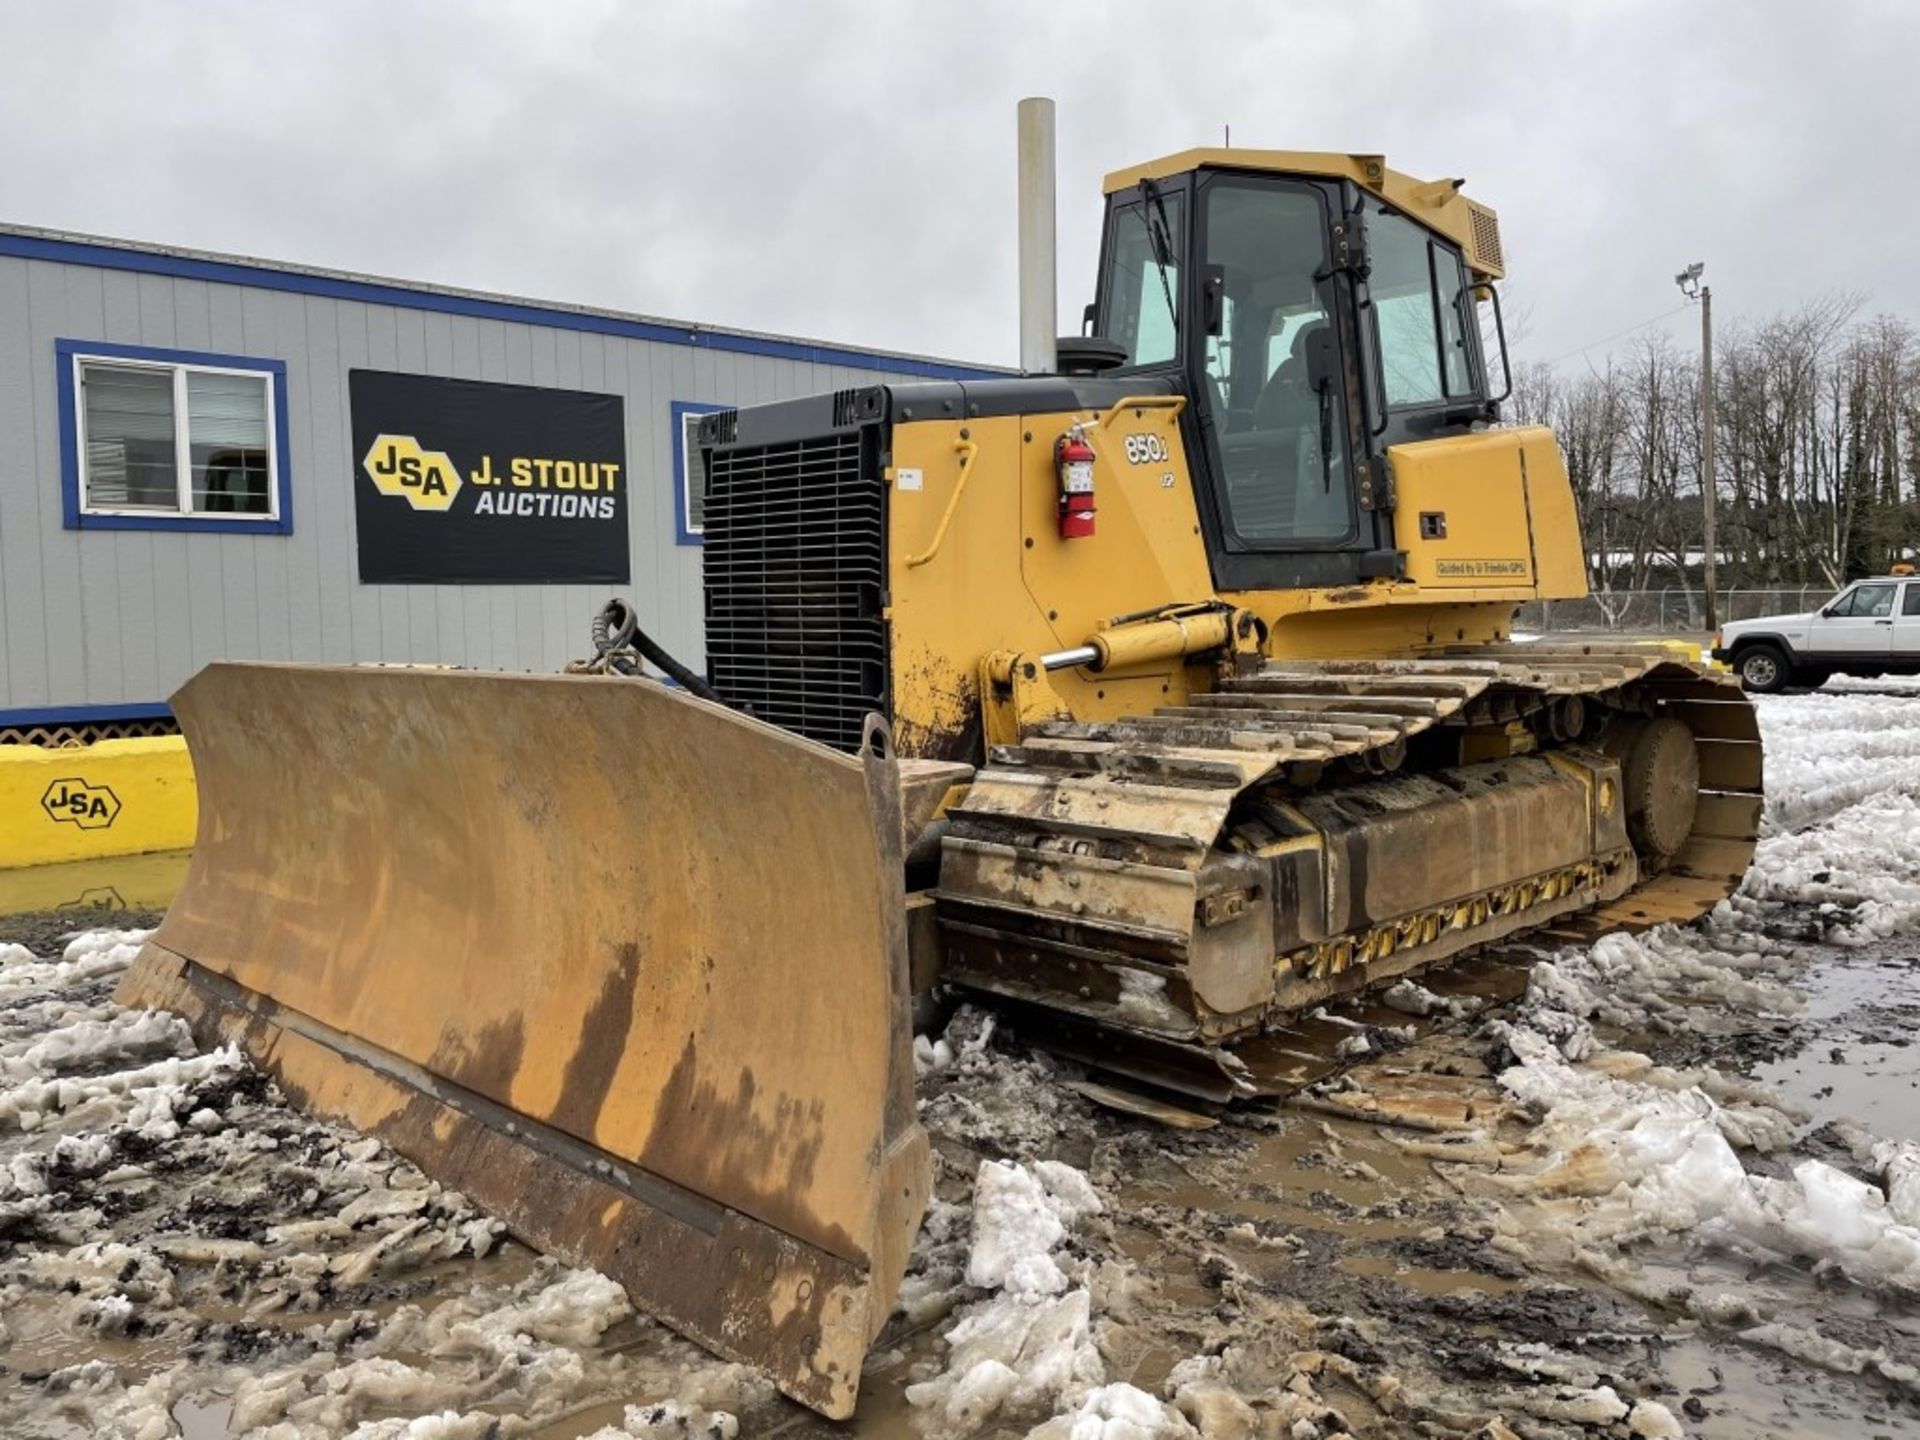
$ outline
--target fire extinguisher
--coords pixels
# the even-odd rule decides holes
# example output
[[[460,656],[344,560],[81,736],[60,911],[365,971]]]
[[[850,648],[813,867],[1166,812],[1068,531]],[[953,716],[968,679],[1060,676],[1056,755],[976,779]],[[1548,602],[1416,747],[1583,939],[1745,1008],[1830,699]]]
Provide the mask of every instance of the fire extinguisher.
[[[1059,490],[1058,533],[1062,540],[1090,536],[1095,533],[1094,450],[1085,435],[1082,425],[1076,423],[1056,441],[1055,456]]]

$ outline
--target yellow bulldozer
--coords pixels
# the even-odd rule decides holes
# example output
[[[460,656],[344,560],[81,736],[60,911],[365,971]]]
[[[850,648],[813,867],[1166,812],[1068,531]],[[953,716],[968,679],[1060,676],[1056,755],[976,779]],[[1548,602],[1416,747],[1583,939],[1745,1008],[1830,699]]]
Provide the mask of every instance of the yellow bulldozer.
[[[184,888],[122,988],[123,1001],[183,1012],[203,1038],[238,1041],[298,1105],[355,1123],[493,1211],[530,1243],[619,1279],[641,1308],[831,1417],[852,1412],[864,1353],[888,1317],[928,1195],[929,1159],[912,1092],[911,996],[935,982],[1007,1009],[1016,1032],[1144,1094],[1210,1107],[1285,1091],[1287,1054],[1272,1038],[1304,1009],[1530,929],[1690,920],[1730,892],[1749,863],[1760,814],[1761,753],[1752,710],[1731,681],[1656,643],[1522,644],[1510,632],[1519,605],[1586,593],[1575,501],[1552,433],[1500,424],[1499,225],[1456,181],[1415,181],[1374,155],[1202,148],[1112,173],[1089,329],[1003,379],[877,385],[704,416],[706,674],[663,656],[616,606],[579,673],[536,676],[430,669],[213,664],[175,697],[200,784],[200,832]],[[649,655],[685,685],[644,677]]]

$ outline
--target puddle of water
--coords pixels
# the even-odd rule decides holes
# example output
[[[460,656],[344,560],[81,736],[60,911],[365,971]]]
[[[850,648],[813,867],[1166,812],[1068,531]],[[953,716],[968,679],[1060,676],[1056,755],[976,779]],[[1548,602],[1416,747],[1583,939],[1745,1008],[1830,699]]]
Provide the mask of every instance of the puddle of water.
[[[854,1415],[845,1427],[831,1426],[808,1414],[807,1433],[846,1434],[862,1437],[911,1437],[913,1412],[905,1397],[905,1390],[914,1380],[915,1367],[925,1361],[936,1361],[944,1354],[940,1338],[954,1323],[950,1317],[927,1326],[904,1338],[890,1358],[876,1364],[871,1358],[862,1378],[861,1388]],[[784,1434],[804,1427],[795,1426],[780,1427]],[[749,1433],[743,1416],[742,1433]],[[767,1433],[756,1426],[754,1433]],[[786,1407],[798,1413],[798,1407]]]
[[[5,1347],[6,1368],[15,1374],[50,1371],[98,1359],[110,1363],[127,1384],[135,1383],[189,1357],[194,1335],[187,1325],[150,1336],[130,1338],[74,1329],[69,1323],[66,1295],[57,1292],[20,1294],[6,1310],[12,1337]],[[508,1239],[486,1260],[446,1261],[414,1271],[396,1296],[351,1307],[254,1317],[260,1324],[282,1326],[291,1332],[361,1314],[382,1321],[406,1304],[429,1306],[474,1284],[510,1287],[529,1275],[540,1258],[528,1248]],[[233,1403],[221,1394],[193,1394],[179,1400],[172,1411],[183,1440],[227,1440]],[[663,1330],[637,1319],[622,1322],[605,1333],[603,1349],[621,1348],[624,1326],[634,1331],[625,1348],[662,1343]],[[245,1308],[199,1298],[190,1308],[198,1320],[235,1321],[245,1317]],[[621,1419],[622,1405],[614,1405],[610,1416],[574,1429],[559,1426],[534,1432],[543,1440],[569,1440]],[[391,1358],[433,1369],[433,1359],[396,1350]],[[85,1431],[70,1427],[72,1440],[84,1440]],[[66,1431],[51,1431],[52,1440],[69,1440]]]
[[[205,1400],[183,1399],[174,1405],[171,1414],[180,1431],[182,1440],[227,1440],[233,1405],[231,1399],[216,1397]]]
[[[85,925],[87,912],[133,909],[162,909],[170,903],[183,881],[190,852],[185,850],[0,870],[0,917],[51,911],[74,911],[76,928]]]
[[[1676,1340],[1662,1351],[1662,1368],[1674,1391],[1668,1403],[1692,1440],[1861,1440],[1865,1437],[1911,1436],[1920,1433],[1920,1425],[1896,1403],[1854,1377],[1836,1376],[1736,1342],[1693,1337]],[[1683,1408],[1689,1397],[1697,1402],[1694,1413]]]
[[[1336,1269],[1356,1277],[1388,1279],[1423,1294],[1437,1296],[1460,1294],[1469,1291],[1479,1291],[1489,1294],[1506,1294],[1520,1288],[1519,1282],[1473,1271],[1435,1269],[1412,1265],[1386,1255],[1347,1254],[1336,1261]]]
[[[1920,1026],[1920,966],[1891,951],[1883,958],[1824,961],[1812,967],[1801,982],[1809,1001],[1800,1026],[1810,1038],[1800,1050],[1756,1066],[1755,1077],[1779,1088],[1788,1099],[1810,1115],[1814,1126],[1836,1120],[1852,1121],[1886,1138],[1920,1140],[1920,1046],[1908,1043]]]

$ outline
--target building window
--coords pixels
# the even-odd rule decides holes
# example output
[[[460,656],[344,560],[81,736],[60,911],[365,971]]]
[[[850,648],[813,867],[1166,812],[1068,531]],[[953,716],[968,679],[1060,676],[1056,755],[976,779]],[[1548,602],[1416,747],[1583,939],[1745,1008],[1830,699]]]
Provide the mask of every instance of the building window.
[[[705,477],[698,438],[698,422],[702,416],[728,407],[709,403],[674,401],[671,407],[671,419],[677,539],[680,544],[701,545],[704,532]]]
[[[285,366],[275,361],[63,340],[58,342],[65,497],[68,528],[169,528],[278,533],[290,532],[285,421]]]

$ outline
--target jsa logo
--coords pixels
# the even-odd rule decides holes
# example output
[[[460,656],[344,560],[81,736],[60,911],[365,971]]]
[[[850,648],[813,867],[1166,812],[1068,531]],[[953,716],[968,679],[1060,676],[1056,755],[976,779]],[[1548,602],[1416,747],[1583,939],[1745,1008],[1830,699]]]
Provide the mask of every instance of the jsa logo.
[[[81,778],[62,778],[52,782],[43,796],[41,803],[48,816],[57,823],[72,823],[82,829],[101,829],[110,827],[120,811],[121,803],[109,786],[93,786]]]
[[[375,438],[362,462],[367,474],[381,494],[403,498],[415,509],[442,512],[449,509],[464,483],[455,465],[446,453],[423,449],[415,437],[381,434]]]

